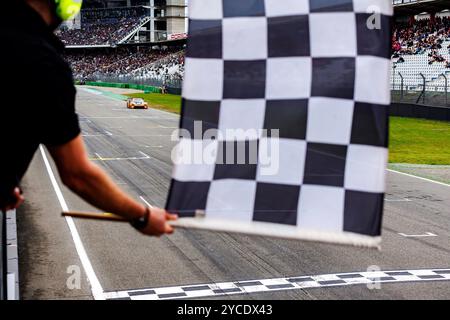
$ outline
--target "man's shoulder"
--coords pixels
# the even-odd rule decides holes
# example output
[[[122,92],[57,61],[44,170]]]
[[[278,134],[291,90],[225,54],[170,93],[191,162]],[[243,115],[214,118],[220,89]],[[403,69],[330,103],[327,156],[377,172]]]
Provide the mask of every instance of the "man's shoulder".
[[[4,29],[0,31],[0,35],[7,50],[0,50],[0,56],[1,58],[0,63],[6,63],[18,70],[25,69],[29,75],[31,71],[41,72],[45,70],[49,73],[55,75],[71,77],[71,69],[62,56],[56,39],[51,39],[45,36],[40,36],[21,30],[10,30]]]
[[[33,97],[33,103],[36,105],[45,106],[46,112],[51,112],[63,105],[72,108],[75,91],[71,69],[56,49],[44,38],[34,38],[25,32],[20,39],[12,40],[6,50],[0,50],[0,67],[5,78],[10,79],[4,85],[3,89],[12,96],[23,96],[24,92]],[[49,98],[60,103],[48,104]]]

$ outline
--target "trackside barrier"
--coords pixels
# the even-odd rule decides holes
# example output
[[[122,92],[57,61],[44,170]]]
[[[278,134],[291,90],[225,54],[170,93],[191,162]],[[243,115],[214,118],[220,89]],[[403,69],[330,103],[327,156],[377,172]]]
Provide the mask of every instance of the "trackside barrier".
[[[175,95],[181,95],[182,93],[182,89],[180,88],[171,87],[167,87],[167,93]]]
[[[0,210],[0,225],[1,223],[0,231],[0,262],[0,300],[5,300],[7,296],[7,253],[6,240],[7,242],[6,235],[6,214]]]
[[[0,261],[1,259],[0,268],[0,300],[19,300],[19,283],[18,262],[17,239],[16,214],[15,211],[10,211],[5,214],[0,210],[1,227],[0,236],[0,248],[1,254]]]
[[[426,119],[431,120],[446,121],[450,121],[450,108],[421,105],[402,103],[392,103],[390,109],[390,115],[393,116],[412,118]]]

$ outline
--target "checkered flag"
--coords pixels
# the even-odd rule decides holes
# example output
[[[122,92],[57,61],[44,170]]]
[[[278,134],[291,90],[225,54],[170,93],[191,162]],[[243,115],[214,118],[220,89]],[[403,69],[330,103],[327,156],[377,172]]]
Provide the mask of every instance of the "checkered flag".
[[[167,209],[182,216],[180,223],[185,227],[366,246],[378,246],[380,241],[387,159],[389,90],[388,86],[392,5],[389,0],[189,0],[189,34],[183,95],[180,139],[173,153],[175,164]]]

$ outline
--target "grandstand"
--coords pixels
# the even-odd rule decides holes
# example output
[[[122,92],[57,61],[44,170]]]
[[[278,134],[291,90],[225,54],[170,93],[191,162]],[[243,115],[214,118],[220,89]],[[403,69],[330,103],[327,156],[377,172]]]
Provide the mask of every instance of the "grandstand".
[[[184,57],[183,50],[186,39],[186,0],[86,0],[80,14],[73,20],[63,25],[56,33],[66,45],[66,58],[72,67],[75,79],[80,81],[91,80],[117,81],[132,80],[151,85],[169,85],[180,87],[184,69]]]
[[[144,80],[157,78],[161,76],[171,80],[182,80],[184,73],[184,50],[171,54],[160,59],[154,61],[153,63],[147,64],[128,73],[129,76],[135,77],[140,80]]]
[[[447,76],[450,80],[450,2],[442,0],[393,0],[395,11],[395,24],[392,43],[392,64],[391,85],[393,90],[418,91],[446,91]]]
[[[450,74],[450,19],[443,17],[441,18],[436,18],[434,25],[427,19],[415,22],[413,26],[399,26],[394,32],[393,51],[393,73],[391,81],[394,85],[395,80],[400,80],[403,76],[404,85],[413,90],[422,88],[424,79],[429,85],[429,87],[433,87],[432,82],[436,86],[442,85],[443,78],[441,75]]]
[[[101,49],[69,50],[65,55],[66,59],[71,65],[76,80],[83,81],[89,80],[93,81],[100,80],[110,82],[136,82],[144,84],[160,86],[169,84],[177,88],[181,87],[181,82],[184,72],[184,51],[182,46],[174,46],[161,48],[128,46],[111,49],[107,48]]]
[[[129,0],[125,1],[117,0],[96,0],[94,1],[86,1],[80,15],[63,26],[57,33],[69,48],[90,47],[94,46],[101,47],[114,47],[119,44],[135,44],[156,43],[186,38],[186,5],[185,0]]]
[[[100,47],[109,47],[123,43],[132,38],[135,33],[146,25],[150,19],[148,15],[148,10],[143,7],[129,7],[131,8],[107,9],[93,9],[82,11],[80,28],[63,28],[57,31],[57,34],[66,45],[70,48],[95,46]],[[146,41],[147,39],[138,36],[138,40]]]

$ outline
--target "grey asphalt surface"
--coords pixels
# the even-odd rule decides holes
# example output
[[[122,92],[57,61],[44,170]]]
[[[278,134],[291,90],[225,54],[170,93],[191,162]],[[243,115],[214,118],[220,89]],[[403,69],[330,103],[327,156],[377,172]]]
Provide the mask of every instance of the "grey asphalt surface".
[[[388,176],[388,189],[385,213],[382,251],[304,242],[290,241],[202,231],[178,230],[174,236],[155,239],[141,236],[127,225],[106,222],[76,221],[76,226],[94,270],[105,292],[145,288],[296,276],[365,271],[373,265],[385,271],[399,270],[450,268],[450,187],[445,186],[390,172]],[[125,103],[100,95],[96,95],[79,88],[77,108],[90,157],[106,170],[121,187],[137,199],[141,196],[154,206],[164,206],[171,176],[171,163],[170,156],[173,144],[169,137],[178,125],[178,116],[155,110],[126,110]],[[67,289],[68,267],[81,264],[65,220],[60,217],[61,208],[51,184],[40,153],[37,154],[22,184],[28,203],[18,211],[19,254],[21,277],[21,294],[23,299],[92,299],[84,271],[80,289]],[[450,281],[398,284],[382,284],[381,290],[370,290],[364,286],[325,288],[252,294],[219,298],[222,299],[450,299]],[[63,194],[71,210],[95,210],[63,187]],[[438,236],[425,238],[405,237],[398,234],[418,235],[430,232]],[[150,159],[124,160],[131,157],[144,158],[145,153]]]

